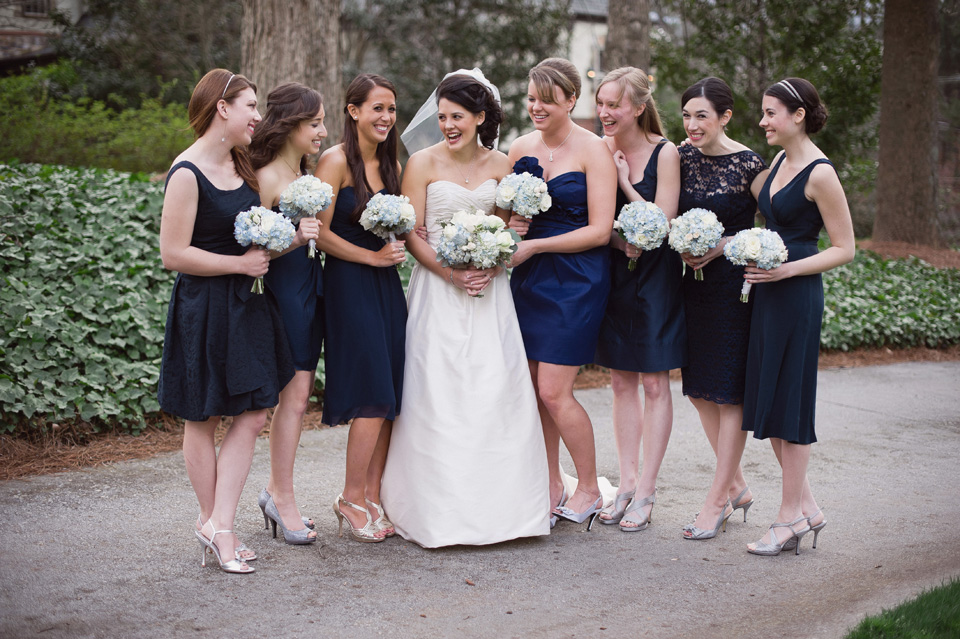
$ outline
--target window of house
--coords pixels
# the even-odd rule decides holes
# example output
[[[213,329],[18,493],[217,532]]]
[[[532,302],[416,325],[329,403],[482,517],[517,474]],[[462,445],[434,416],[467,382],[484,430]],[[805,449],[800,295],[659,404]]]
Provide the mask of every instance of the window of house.
[[[40,1],[22,2],[22,15],[26,17],[48,17],[51,10],[54,9],[52,0],[38,0]]]

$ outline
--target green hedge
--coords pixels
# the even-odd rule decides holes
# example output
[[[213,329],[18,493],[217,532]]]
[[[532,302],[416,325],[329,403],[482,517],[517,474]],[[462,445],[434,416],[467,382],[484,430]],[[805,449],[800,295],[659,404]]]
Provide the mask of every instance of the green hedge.
[[[193,142],[193,134],[189,129],[185,106],[178,103],[164,104],[162,97],[144,96],[138,109],[112,110],[102,102],[85,98],[73,99],[60,88],[71,83],[76,75],[69,63],[62,63],[36,70],[29,74],[0,78],[0,162],[16,161],[108,168],[126,171],[164,172],[177,154]]]

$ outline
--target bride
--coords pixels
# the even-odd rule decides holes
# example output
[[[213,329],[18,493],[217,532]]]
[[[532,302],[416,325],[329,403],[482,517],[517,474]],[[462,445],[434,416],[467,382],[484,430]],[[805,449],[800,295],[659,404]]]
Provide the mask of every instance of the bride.
[[[401,189],[417,210],[417,226],[426,225],[426,241],[410,233],[406,246],[417,260],[409,284],[404,411],[395,422],[382,485],[383,504],[400,536],[428,548],[460,544],[478,545],[549,533],[549,502],[545,448],[533,389],[507,276],[502,268],[482,270],[441,267],[435,251],[442,223],[460,209],[507,216],[494,206],[497,183],[511,169],[506,155],[494,149],[502,115],[497,92],[478,69],[448,74],[401,138],[412,154],[406,166]],[[439,134],[430,119],[433,113],[439,124]]]

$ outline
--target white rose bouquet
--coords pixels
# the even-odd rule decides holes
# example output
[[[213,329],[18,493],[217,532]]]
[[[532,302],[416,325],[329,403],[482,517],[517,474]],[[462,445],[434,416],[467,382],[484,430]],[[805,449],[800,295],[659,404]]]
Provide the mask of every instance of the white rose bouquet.
[[[441,231],[436,258],[443,266],[460,267],[474,266],[480,270],[505,264],[517,249],[518,235],[511,229],[506,228],[503,220],[494,215],[488,215],[479,209],[472,213],[462,210],[454,213],[449,221],[441,222]]]
[[[304,217],[314,217],[321,211],[326,209],[331,203],[333,199],[333,189],[330,185],[311,175],[304,175],[291,182],[280,195],[279,206],[281,213],[290,219],[293,224],[297,223]],[[316,250],[315,240],[311,239],[308,246],[308,258],[315,258]]]
[[[778,233],[767,229],[759,228],[750,228],[739,232],[724,246],[724,255],[732,263],[739,266],[744,266],[751,262],[755,264],[757,268],[768,270],[778,267],[787,260],[788,256],[787,248]],[[745,281],[742,287],[740,301],[746,303],[752,286],[750,282]]]
[[[668,240],[669,246],[680,253],[689,253],[696,256],[702,256],[717,245],[722,237],[724,228],[712,211],[700,208],[694,208],[672,220]],[[704,280],[702,269],[698,269],[695,274],[695,280]]]
[[[669,231],[668,221],[661,208],[652,202],[642,201],[629,202],[622,207],[619,215],[612,226],[627,243],[641,250],[652,250],[661,246]],[[631,271],[636,269],[637,258],[630,258],[627,268]]]
[[[291,245],[297,233],[292,222],[283,215],[272,210],[261,206],[255,206],[250,209],[239,213],[235,219],[234,230],[235,239],[243,246],[256,245],[266,250],[278,252],[286,249]],[[260,295],[264,292],[263,277],[256,277],[251,291]]]
[[[547,184],[539,177],[535,176],[528,172],[507,174],[499,183],[496,194],[496,205],[505,210],[510,210],[528,219],[532,218],[541,212],[547,211],[552,205],[552,199],[548,192]]]

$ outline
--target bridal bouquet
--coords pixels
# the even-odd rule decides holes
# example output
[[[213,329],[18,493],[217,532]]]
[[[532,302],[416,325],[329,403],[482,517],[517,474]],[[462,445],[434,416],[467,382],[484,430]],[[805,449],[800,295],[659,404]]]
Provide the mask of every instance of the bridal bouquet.
[[[669,246],[680,253],[689,253],[696,256],[702,256],[717,245],[721,239],[724,228],[712,211],[700,208],[693,208],[672,220],[668,240]],[[695,273],[695,280],[704,280],[702,269],[698,269]]]
[[[254,244],[266,250],[278,252],[284,250],[290,246],[296,236],[296,230],[292,222],[281,214],[261,206],[255,206],[250,209],[239,213],[235,219],[234,230],[235,239],[243,246]],[[264,293],[263,277],[256,277],[251,291],[260,294]]]
[[[473,266],[479,269],[486,269],[505,264],[517,249],[518,236],[514,230],[506,228],[502,219],[494,215],[488,215],[481,210],[477,210],[473,213],[461,210],[454,213],[449,221],[440,222],[441,232],[436,251],[437,255],[436,259],[444,266],[459,267]]]
[[[724,255],[732,263],[739,266],[744,266],[751,262],[755,264],[757,268],[768,270],[778,267],[789,258],[787,248],[777,232],[756,227],[739,231],[724,247]],[[752,284],[745,281],[742,287],[740,301],[747,303]]]
[[[512,173],[505,176],[498,185],[496,195],[496,205],[505,210],[510,210],[528,219],[532,218],[541,212],[547,211],[552,205],[552,199],[548,192],[547,184],[540,178],[526,171],[521,173]]]
[[[614,222],[613,227],[627,243],[641,250],[651,250],[659,247],[669,232],[668,220],[662,210],[652,202],[642,201],[634,201],[623,206],[618,217]],[[637,258],[630,258],[627,268],[631,271],[636,269]]]
[[[296,224],[304,217],[315,217],[317,213],[327,208],[333,200],[333,190],[330,185],[311,175],[304,175],[291,182],[281,194],[279,201],[279,207],[282,214],[289,218],[292,223]],[[308,258],[315,258],[316,250],[315,240],[310,239],[308,249]]]
[[[416,214],[413,206],[409,203],[409,199],[405,196],[376,193],[370,199],[360,218],[360,223],[363,228],[372,232],[382,239],[392,242],[396,240],[396,235],[407,233],[413,229],[416,221]]]

